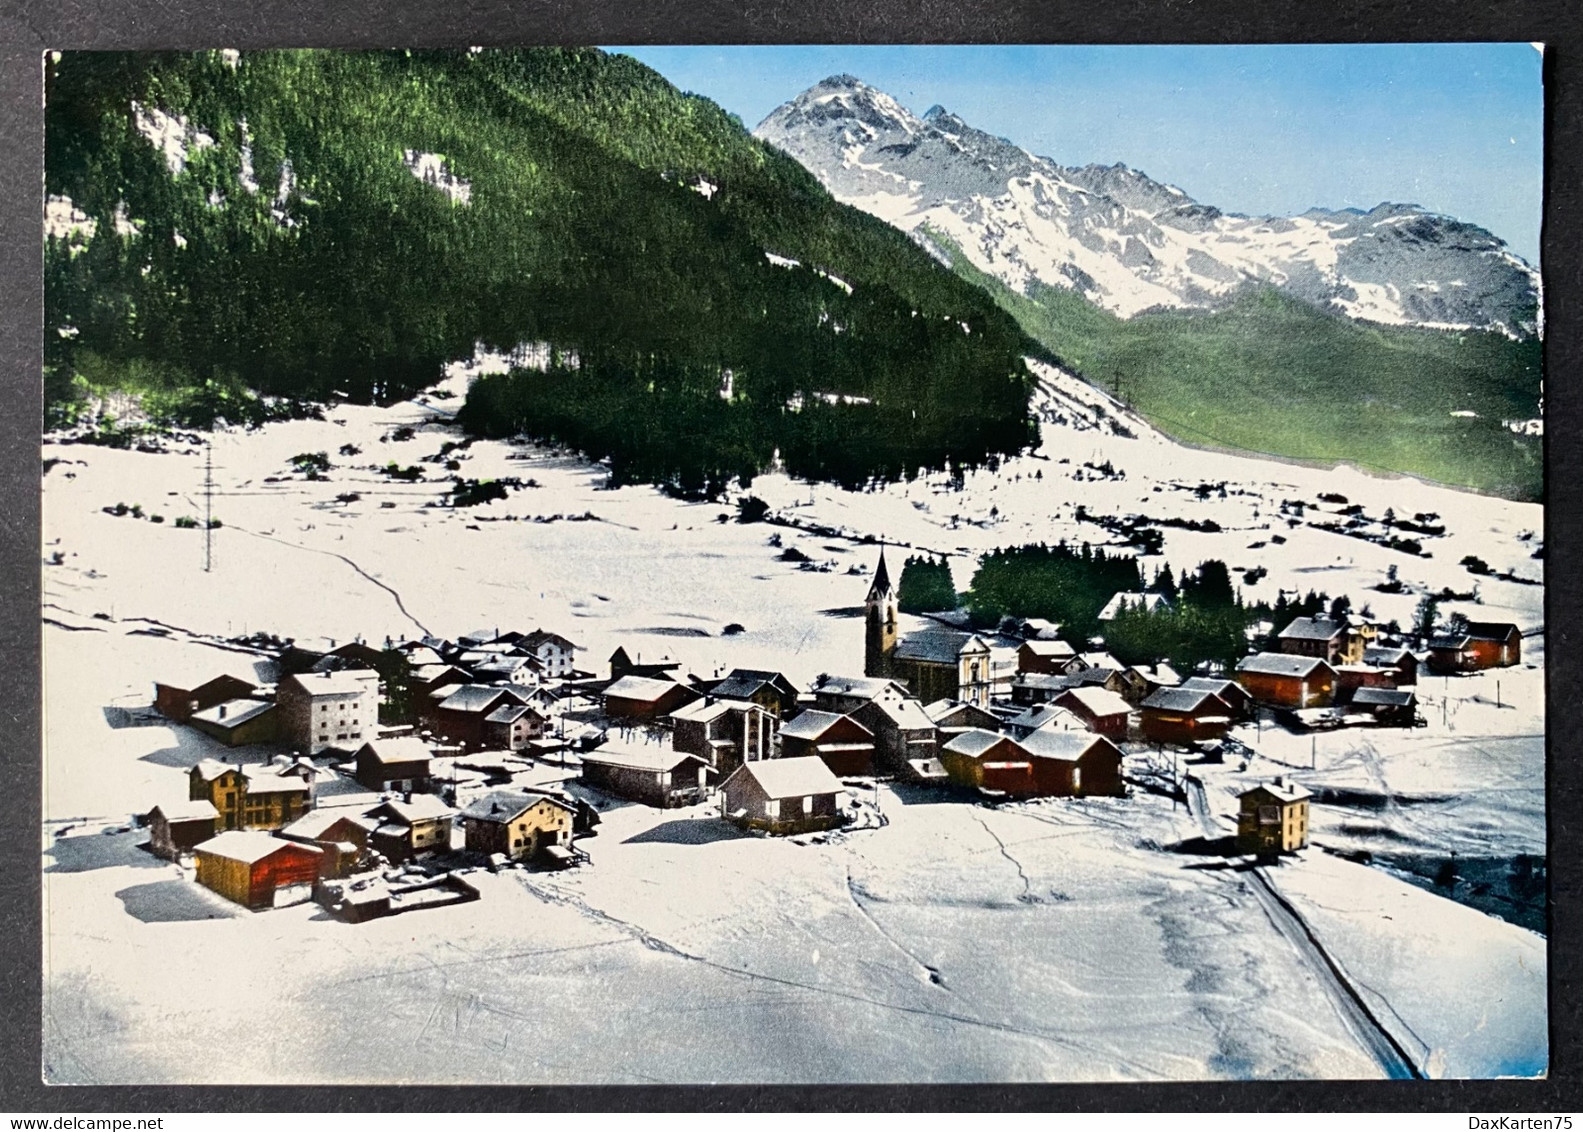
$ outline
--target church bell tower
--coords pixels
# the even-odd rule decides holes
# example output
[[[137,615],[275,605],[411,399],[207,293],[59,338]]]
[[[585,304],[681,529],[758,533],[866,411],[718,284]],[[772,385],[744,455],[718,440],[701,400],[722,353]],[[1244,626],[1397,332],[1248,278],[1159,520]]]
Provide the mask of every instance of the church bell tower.
[[[882,546],[874,578],[865,602],[866,633],[865,644],[865,676],[890,678],[890,661],[897,644],[897,620],[899,609],[899,597],[890,580]]]

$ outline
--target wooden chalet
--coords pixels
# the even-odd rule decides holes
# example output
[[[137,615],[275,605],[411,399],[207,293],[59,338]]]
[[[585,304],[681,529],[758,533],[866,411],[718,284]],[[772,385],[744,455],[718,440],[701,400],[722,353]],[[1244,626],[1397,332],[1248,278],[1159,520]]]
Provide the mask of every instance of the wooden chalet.
[[[622,647],[617,647],[609,659],[611,681],[617,681],[626,676],[636,676],[654,679],[672,679],[675,672],[681,667],[680,662],[667,659],[656,662],[645,663],[641,661],[641,653],[636,660]]]
[[[1395,686],[1402,687],[1415,685],[1417,681],[1419,662],[1415,655],[1406,647],[1398,646],[1377,646],[1365,649],[1362,660],[1364,664],[1391,671],[1394,675]]]
[[[1515,624],[1490,622],[1470,622],[1468,626],[1468,636],[1477,669],[1515,666],[1521,662],[1521,631]]]
[[[489,855],[500,854],[512,860],[531,859],[543,857],[558,861],[570,860],[575,806],[549,794],[492,791],[462,810],[466,849]]]
[[[711,768],[703,757],[656,743],[630,742],[611,740],[594,749],[581,753],[581,780],[587,785],[611,795],[658,808],[672,808],[697,804],[707,796]]]
[[[882,677],[825,676],[812,687],[813,706],[819,710],[839,714],[848,713],[875,699],[899,702],[910,695],[906,687],[898,681]]]
[[[1350,703],[1356,691],[1365,688],[1394,688],[1396,671],[1392,669],[1380,668],[1365,664],[1341,664],[1335,666],[1336,677],[1334,702],[1338,704]]]
[[[1266,856],[1295,851],[1307,846],[1309,839],[1309,800],[1311,796],[1307,790],[1278,778],[1271,783],[1253,787],[1240,795],[1236,840],[1238,851]]]
[[[703,697],[701,692],[672,679],[660,679],[629,675],[617,680],[606,688],[604,695],[604,712],[611,720],[630,725],[659,722],[687,704]]]
[[[893,774],[906,774],[912,765],[933,760],[938,754],[938,733],[934,723],[917,700],[907,697],[897,701],[886,698],[873,700],[852,711],[849,716],[873,732],[877,768]]]
[[[1025,641],[1017,648],[1017,671],[1021,673],[1035,673],[1053,675],[1064,675],[1076,662],[1077,654],[1071,645],[1061,640],[1034,639]]]
[[[320,876],[327,878],[346,876],[364,866],[370,847],[370,835],[378,824],[377,820],[357,811],[339,808],[313,810],[276,832],[277,837],[310,845],[321,850]]]
[[[1132,706],[1119,695],[1103,687],[1079,687],[1067,690],[1055,699],[1054,706],[1070,711],[1091,731],[1114,738],[1126,738]]]
[[[1221,677],[1195,676],[1181,682],[1178,687],[1191,690],[1208,691],[1220,697],[1232,710],[1234,716],[1238,718],[1246,717],[1253,710],[1253,700],[1247,689],[1234,680]]]
[[[939,759],[950,779],[956,784],[992,793],[1016,797],[1031,796],[1037,792],[1032,760],[1027,750],[1016,739],[985,730],[974,729],[957,736],[941,748]]]
[[[1141,707],[1141,732],[1146,741],[1164,744],[1183,745],[1223,738],[1232,726],[1236,710],[1218,694],[1205,688],[1178,687],[1160,689],[1145,700]]]
[[[838,714],[807,708],[781,729],[781,758],[796,759],[814,757],[820,760],[832,774],[843,776],[864,776],[874,773],[876,746],[874,732],[852,715]]]
[[[1483,622],[1469,622],[1466,632],[1439,637],[1429,641],[1429,669],[1436,674],[1453,674],[1517,665],[1521,658],[1521,631],[1516,625],[1509,623]]]
[[[367,815],[378,823],[369,835],[369,847],[396,863],[438,852],[447,854],[451,849],[451,835],[456,811],[435,796],[426,794],[414,794],[403,798],[384,801]]]
[[[248,698],[231,700],[191,713],[186,722],[195,729],[216,739],[229,747],[274,743],[280,738],[279,713],[274,703]]]
[[[1019,673],[1014,678],[1010,687],[1010,699],[1013,704],[1027,706],[1050,703],[1065,692],[1078,685],[1070,674],[1032,673]]]
[[[545,714],[529,704],[504,702],[483,717],[483,740],[485,745],[491,748],[515,751],[527,748],[532,741],[544,738],[551,722]]]
[[[194,847],[198,883],[249,909],[280,907],[308,901],[319,875],[321,852],[317,847],[275,837],[263,832],[233,830],[220,833]]]
[[[154,684],[154,706],[160,715],[179,722],[187,722],[193,714],[229,701],[252,698],[259,690],[255,683],[233,676],[224,674],[192,687],[160,683]]]
[[[431,704],[423,712],[423,722],[433,731],[451,742],[465,744],[476,749],[498,745],[491,741],[498,738],[498,725],[490,722],[489,717],[501,708],[526,704],[529,696],[523,688],[481,684],[464,684],[453,688],[443,697],[434,702],[434,697],[441,689],[430,695]]]
[[[1005,730],[1014,738],[1019,739],[1036,730],[1047,728],[1062,730],[1087,730],[1086,724],[1074,712],[1051,703],[1032,706],[1005,720]]]
[[[1335,684],[1335,670],[1325,660],[1315,657],[1278,653],[1260,653],[1244,659],[1237,668],[1237,679],[1256,702],[1299,709],[1329,705],[1333,699]]]
[[[150,834],[150,850],[158,856],[174,861],[191,852],[197,845],[214,837],[218,812],[209,801],[183,801],[156,805],[148,814],[146,819]]]
[[[794,714],[798,710],[799,690],[784,674],[770,671],[737,668],[709,688],[709,694],[716,698],[748,701],[756,704],[783,720]]]
[[[1035,794],[1042,796],[1122,796],[1125,792],[1122,774],[1122,752],[1107,735],[1082,732],[1042,729],[1031,733],[1018,742],[1030,759]]]
[[[793,834],[833,828],[841,822],[840,803],[846,790],[821,758],[814,757],[784,757],[779,759],[745,763],[721,785],[722,816],[739,826],[763,830],[773,834]]]
[[[669,715],[675,750],[700,757],[717,777],[724,777],[744,762],[772,757],[779,717],[764,707],[749,700],[719,699],[710,695],[683,706]]]
[[[431,781],[431,751],[424,741],[415,737],[370,740],[358,748],[354,757],[356,781],[370,791],[379,792],[389,791],[406,792],[427,790]]]
[[[970,729],[998,730],[1001,721],[987,709],[958,700],[942,699],[925,706],[924,711],[936,728],[941,744]]]
[[[1417,725],[1419,719],[1415,692],[1412,688],[1366,687],[1357,690],[1351,700],[1351,709],[1372,715],[1376,722],[1384,726],[1411,727]]]

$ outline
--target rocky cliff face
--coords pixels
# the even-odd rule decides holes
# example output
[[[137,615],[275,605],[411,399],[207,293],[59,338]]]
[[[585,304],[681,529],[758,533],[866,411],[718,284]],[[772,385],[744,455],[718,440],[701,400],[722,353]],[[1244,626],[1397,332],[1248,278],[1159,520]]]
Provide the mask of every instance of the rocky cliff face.
[[[1218,307],[1246,286],[1264,284],[1351,317],[1385,323],[1453,328],[1492,328],[1517,337],[1537,332],[1539,274],[1482,228],[1406,204],[1382,204],[1367,212],[1315,210],[1293,217],[1251,217],[1224,213],[1125,165],[1066,167],[978,130],[937,105],[921,117],[849,74],[826,79],[770,114],[754,133],[799,160],[838,198],[908,231],[927,246],[933,233],[948,238],[979,268],[1024,292],[1042,285],[1072,289],[1123,318],[1154,307]]]

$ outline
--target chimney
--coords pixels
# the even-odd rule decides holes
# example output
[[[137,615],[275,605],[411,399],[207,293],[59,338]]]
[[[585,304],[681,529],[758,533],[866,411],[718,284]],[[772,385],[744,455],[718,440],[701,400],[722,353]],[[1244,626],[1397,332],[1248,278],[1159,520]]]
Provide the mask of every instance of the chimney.
[[[1273,781],[1273,785],[1277,787],[1284,787],[1283,776],[1276,776]]]
[[[218,710],[218,719],[225,719],[227,712],[226,704],[220,704]]]

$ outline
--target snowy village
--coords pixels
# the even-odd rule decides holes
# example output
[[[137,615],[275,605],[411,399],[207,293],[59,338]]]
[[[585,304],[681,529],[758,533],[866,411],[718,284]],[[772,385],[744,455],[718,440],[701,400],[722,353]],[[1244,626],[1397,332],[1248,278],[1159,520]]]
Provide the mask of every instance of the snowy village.
[[[227,53],[51,58],[43,516],[43,1079],[53,1084],[832,1084],[1542,1077],[1549,1070],[1545,545],[1535,271],[1491,232],[1408,204],[1263,217],[1221,212],[1125,166],[1062,165],[844,74],[780,95],[758,129],[629,56],[594,50]]]

